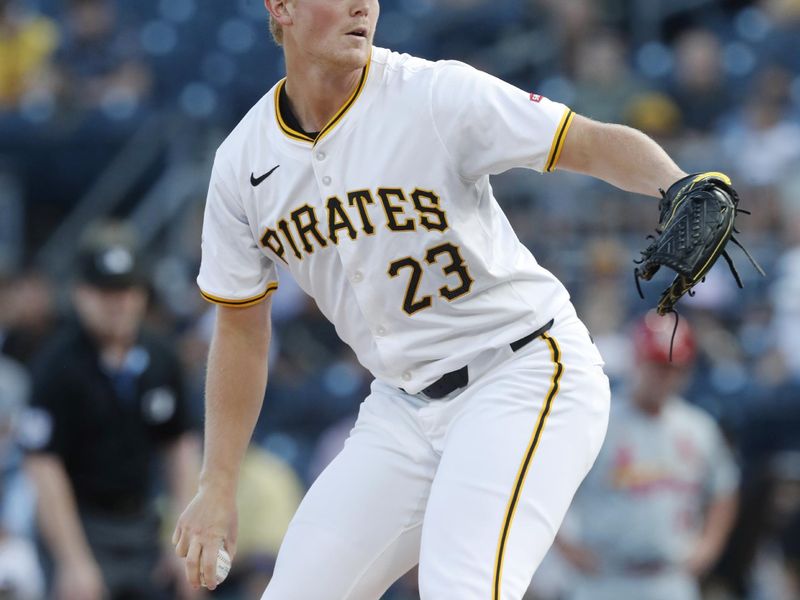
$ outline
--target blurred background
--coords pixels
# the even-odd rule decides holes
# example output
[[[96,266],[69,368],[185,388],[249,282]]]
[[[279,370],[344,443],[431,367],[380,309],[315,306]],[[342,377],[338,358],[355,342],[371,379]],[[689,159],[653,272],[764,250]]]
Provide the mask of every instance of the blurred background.
[[[724,435],[740,472],[738,517],[719,561],[702,576],[706,597],[769,600],[800,598],[800,76],[800,0],[382,0],[376,44],[431,59],[457,58],[531,91],[565,103],[588,117],[633,125],[657,139],[686,171],[722,170],[730,174],[750,215],[740,217],[741,239],[768,272],[762,279],[737,249],[731,250],[746,287],[738,290],[724,263],[713,269],[695,297],[682,302],[682,317],[694,325],[698,355],[687,368],[686,400],[711,415]],[[248,108],[283,75],[282,52],[270,40],[263,2],[253,0],[0,0],[0,438],[1,539],[38,542],[30,503],[19,499],[36,495],[23,473],[21,454],[13,443],[37,359],[59,329],[75,318],[71,293],[80,243],[88,225],[100,219],[122,220],[135,234],[133,245],[147,272],[146,326],[168,341],[177,356],[192,423],[201,427],[204,363],[215,312],[195,288],[205,193],[215,149]],[[217,595],[232,598],[259,598],[287,522],[305,489],[342,445],[371,379],[286,273],[274,298],[274,332],[269,385],[242,499],[240,569]],[[646,302],[636,296],[632,265],[657,219],[656,204],[587,178],[515,171],[494,179],[495,192],[523,242],[565,283],[604,357],[615,391],[628,388],[638,368],[630,329],[663,289],[658,283],[648,285]],[[569,577],[553,575],[532,598],[566,598]],[[386,599],[417,599],[412,576],[394,588]],[[14,569],[0,568],[0,586],[13,591]]]

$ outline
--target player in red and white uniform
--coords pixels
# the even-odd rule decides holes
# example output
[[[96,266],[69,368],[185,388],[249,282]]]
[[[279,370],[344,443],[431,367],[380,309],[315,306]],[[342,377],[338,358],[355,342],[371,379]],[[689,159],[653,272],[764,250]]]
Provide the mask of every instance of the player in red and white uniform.
[[[681,320],[675,336],[672,361],[668,360],[674,320],[651,314],[636,326],[634,347],[638,361],[635,380],[629,395],[614,399],[606,441],[592,471],[581,486],[569,514],[570,527],[559,535],[558,547],[580,572],[580,577],[570,579],[570,600],[701,600],[698,578],[707,573],[720,556],[733,523],[737,501],[738,470],[718,426],[708,414],[677,396],[686,384],[695,355],[695,340],[686,320]]]

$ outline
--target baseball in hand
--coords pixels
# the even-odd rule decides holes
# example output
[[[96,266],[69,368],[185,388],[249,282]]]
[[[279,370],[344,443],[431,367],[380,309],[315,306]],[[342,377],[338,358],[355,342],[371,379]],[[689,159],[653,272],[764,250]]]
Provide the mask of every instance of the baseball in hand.
[[[224,547],[220,547],[217,557],[216,566],[216,584],[218,585],[224,581],[230,571],[231,565],[231,557],[225,549]],[[203,587],[206,587],[202,570],[200,572],[200,582]]]

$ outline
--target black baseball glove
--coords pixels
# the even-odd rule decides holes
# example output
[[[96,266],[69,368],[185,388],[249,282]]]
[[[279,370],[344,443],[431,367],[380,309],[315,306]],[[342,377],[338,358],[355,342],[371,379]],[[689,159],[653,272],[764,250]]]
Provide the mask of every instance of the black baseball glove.
[[[726,249],[729,240],[740,247],[757,270],[764,276],[762,269],[732,234],[739,233],[734,224],[737,213],[750,213],[738,208],[738,196],[727,176],[718,172],[704,172],[690,175],[677,181],[665,192],[661,189],[662,198],[659,205],[660,215],[656,236],[648,236],[653,241],[642,253],[642,258],[634,262],[640,265],[633,271],[639,295],[643,297],[639,279],[650,280],[663,264],[678,273],[671,285],[663,292],[657,307],[657,312],[662,315],[674,311],[675,304],[685,294],[693,295],[692,288],[704,278],[706,274],[720,256],[726,260],[739,287],[743,284]]]

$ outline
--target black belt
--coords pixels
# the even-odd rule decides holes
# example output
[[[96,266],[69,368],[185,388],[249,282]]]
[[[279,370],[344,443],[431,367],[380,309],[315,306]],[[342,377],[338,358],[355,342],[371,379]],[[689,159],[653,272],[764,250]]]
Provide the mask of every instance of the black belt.
[[[456,390],[465,387],[469,382],[467,365],[459,369],[445,374],[436,381],[421,391],[422,394],[431,399],[439,399],[444,397]],[[548,331],[554,325],[554,320],[552,319],[541,328],[509,344],[514,353],[532,341]]]

